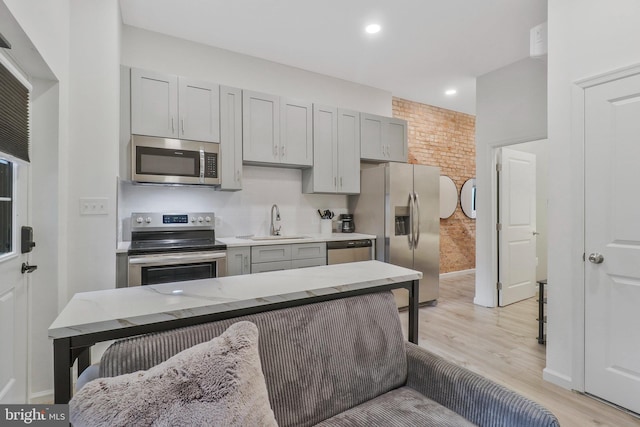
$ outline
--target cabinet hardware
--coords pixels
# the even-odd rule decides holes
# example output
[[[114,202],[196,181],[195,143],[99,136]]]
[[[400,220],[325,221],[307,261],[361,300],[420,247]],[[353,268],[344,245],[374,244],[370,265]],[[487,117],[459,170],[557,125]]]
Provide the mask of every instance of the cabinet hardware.
[[[181,121],[181,130],[183,136],[185,133],[184,122],[184,118],[182,118]]]
[[[174,123],[174,118],[172,115],[171,120],[171,130],[173,134],[175,132]]]

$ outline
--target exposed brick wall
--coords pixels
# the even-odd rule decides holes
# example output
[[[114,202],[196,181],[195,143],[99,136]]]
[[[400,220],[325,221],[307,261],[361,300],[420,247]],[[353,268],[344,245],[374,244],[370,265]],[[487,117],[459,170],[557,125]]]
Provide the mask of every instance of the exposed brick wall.
[[[408,121],[408,129],[409,163],[439,166],[441,175],[448,175],[455,183],[459,194],[461,187],[467,179],[475,177],[475,116],[393,97],[393,116]],[[440,273],[464,270],[475,268],[475,233],[476,221],[465,216],[458,203],[456,210],[450,218],[440,220]]]

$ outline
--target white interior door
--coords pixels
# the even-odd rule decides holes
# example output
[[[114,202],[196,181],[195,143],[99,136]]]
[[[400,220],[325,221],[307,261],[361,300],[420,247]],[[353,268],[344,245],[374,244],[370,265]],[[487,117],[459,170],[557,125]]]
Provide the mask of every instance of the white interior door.
[[[27,275],[21,272],[22,264],[27,262],[27,256],[20,253],[20,227],[28,224],[28,190],[29,164],[17,161],[9,161],[0,152],[0,222],[3,226],[3,230],[0,234],[0,311],[0,397],[0,403],[26,403],[27,361]],[[11,226],[6,228],[10,220]]]
[[[585,391],[636,412],[640,413],[640,195],[638,188],[640,173],[640,76],[636,75],[585,89],[585,250],[587,259],[585,263]]]
[[[501,170],[498,181],[499,219],[498,240],[499,244],[498,293],[499,305],[502,306],[535,296],[536,286],[536,165],[536,155],[507,148],[501,148]]]

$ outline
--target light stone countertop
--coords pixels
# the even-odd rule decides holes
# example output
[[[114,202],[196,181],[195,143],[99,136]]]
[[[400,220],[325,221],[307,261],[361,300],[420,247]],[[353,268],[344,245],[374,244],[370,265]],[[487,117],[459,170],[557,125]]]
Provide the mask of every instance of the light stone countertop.
[[[326,295],[421,279],[421,272],[377,261],[359,262],[209,279],[79,293],[75,294],[49,328],[49,337],[54,339],[122,329],[132,326],[144,325],[184,318],[217,313],[287,301],[299,300],[320,295]]]
[[[375,240],[377,236],[368,234],[354,233],[340,233],[324,234],[302,233],[303,238],[263,240],[253,240],[249,238],[225,237],[216,239],[226,244],[228,248],[234,247],[253,246],[258,246],[280,244],[311,243],[319,242],[338,241],[355,240],[370,239]]]
[[[304,238],[283,239],[263,240],[252,240],[251,238],[223,237],[216,239],[227,245],[228,248],[238,247],[255,246],[282,244],[309,243],[320,242],[337,241],[354,240],[369,239],[376,240],[376,235],[356,233],[333,233],[329,235],[314,233],[300,233]],[[130,245],[129,241],[118,242],[116,253],[127,253]]]

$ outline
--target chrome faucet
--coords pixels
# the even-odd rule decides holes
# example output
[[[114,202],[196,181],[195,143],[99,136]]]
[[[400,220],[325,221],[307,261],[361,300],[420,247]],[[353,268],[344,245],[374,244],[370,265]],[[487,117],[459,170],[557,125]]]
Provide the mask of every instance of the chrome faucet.
[[[279,236],[281,233],[281,226],[275,227],[275,221],[280,221],[281,219],[279,209],[277,205],[275,204],[274,203],[271,209],[271,218],[270,235],[275,236]],[[274,208],[275,210],[275,220],[274,217]]]

